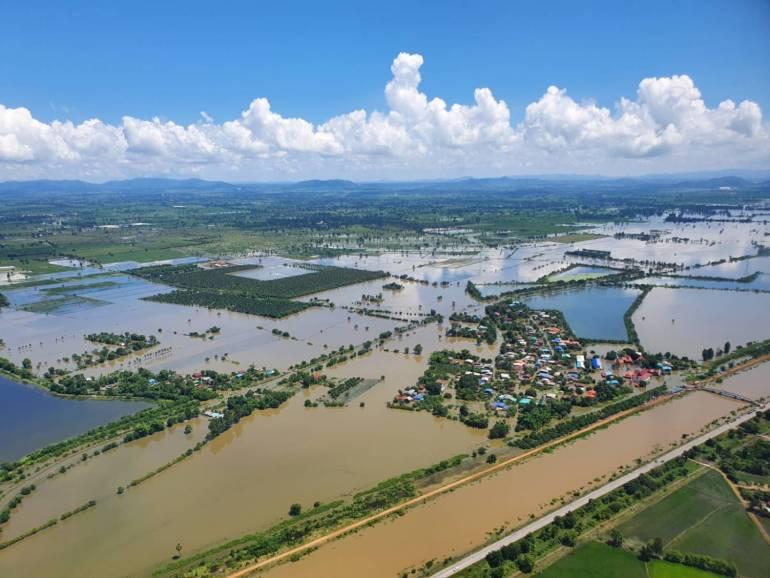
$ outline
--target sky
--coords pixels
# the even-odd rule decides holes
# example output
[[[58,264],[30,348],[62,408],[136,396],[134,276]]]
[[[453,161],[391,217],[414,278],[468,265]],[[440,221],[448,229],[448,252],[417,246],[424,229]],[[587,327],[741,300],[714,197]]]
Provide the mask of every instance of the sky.
[[[374,2],[284,0],[280,2],[121,1],[0,2],[0,144],[0,179],[75,178],[94,181],[137,176],[195,176],[241,182],[333,178],[386,180],[539,174],[632,175],[722,169],[770,169],[770,2],[766,0],[531,1],[525,0]]]

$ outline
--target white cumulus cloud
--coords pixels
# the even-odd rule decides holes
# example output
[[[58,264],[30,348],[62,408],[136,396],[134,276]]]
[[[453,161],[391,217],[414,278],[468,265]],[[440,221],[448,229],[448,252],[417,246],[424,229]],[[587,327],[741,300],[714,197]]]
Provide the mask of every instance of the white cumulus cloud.
[[[439,97],[430,97],[420,90],[423,56],[401,52],[391,64],[392,77],[384,89],[387,111],[353,110],[316,125],[302,118],[288,118],[273,110],[267,97],[255,98],[238,117],[218,123],[204,111],[199,121],[185,126],[168,120],[125,117],[115,126],[93,118],[77,125],[69,120],[46,123],[36,119],[28,109],[0,106],[0,178],[62,177],[105,178],[159,173],[184,175],[192,173],[221,178],[304,178],[308,177],[397,178],[569,171],[617,173],[766,165],[770,159],[770,131],[756,102],[726,100],[709,109],[693,80],[688,75],[641,79],[633,99],[622,97],[608,108],[593,101],[575,101],[564,88],[550,86],[538,100],[514,113],[486,87],[474,89],[472,104],[449,104]]]

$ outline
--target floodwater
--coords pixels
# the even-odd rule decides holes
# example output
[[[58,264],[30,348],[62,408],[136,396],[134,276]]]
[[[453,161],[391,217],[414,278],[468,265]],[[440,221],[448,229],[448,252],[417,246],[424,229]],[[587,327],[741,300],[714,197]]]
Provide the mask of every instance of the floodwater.
[[[372,270],[380,269],[398,275],[404,274],[431,282],[453,282],[461,281],[463,286],[468,279],[478,283],[511,282],[531,282],[565,267],[570,262],[563,256],[567,246],[557,243],[523,244],[515,250],[507,249],[485,249],[471,255],[463,256],[433,255],[429,253],[387,253],[375,256],[353,256],[349,255],[315,260],[318,264],[356,267]]]
[[[733,280],[719,280],[701,279],[679,276],[646,277],[635,282],[635,284],[640,284],[675,287],[691,287],[707,289],[749,291],[757,291],[770,292],[770,274],[760,273],[755,280],[748,282],[740,282]]]
[[[749,275],[757,271],[765,273],[770,273],[770,256],[764,256],[736,261],[730,261],[723,263],[693,268],[682,274],[689,274],[699,276],[708,276],[721,277],[735,279]]]
[[[107,576],[143,574],[172,555],[179,541],[186,554],[271,525],[285,517],[290,503],[328,502],[414,468],[423,467],[483,444],[484,433],[426,414],[387,409],[384,405],[398,389],[413,384],[424,370],[428,354],[440,348],[467,348],[484,357],[493,357],[498,345],[477,347],[471,341],[443,339],[444,327],[430,324],[388,341],[387,347],[324,372],[335,377],[385,378],[344,408],[304,408],[304,401],[322,396],[324,387],[301,392],[282,408],[250,416],[185,461],[118,497],[115,489],[173,459],[206,435],[206,420],[193,420],[194,432],[186,437],[179,427],[118,448],[37,485],[38,489],[21,504],[2,534],[5,540],[95,498],[97,506],[0,553],[0,576]],[[317,263],[406,274],[444,287],[404,282],[402,291],[382,290],[387,278],[310,295],[334,302],[335,308],[313,308],[280,320],[140,300],[170,288],[121,274],[132,262],[47,276],[72,285],[90,283],[86,275],[114,273],[94,279],[115,281],[116,286],[74,289],[73,294],[104,303],[95,309],[73,303],[48,314],[26,312],[21,307],[48,298],[44,288],[3,289],[13,305],[0,311],[0,325],[7,348],[0,353],[19,363],[28,356],[35,368],[72,367],[63,358],[95,348],[82,335],[100,331],[133,332],[156,336],[162,345],[147,352],[85,371],[92,375],[120,368],[174,369],[186,373],[206,367],[228,372],[250,364],[281,369],[343,346],[360,344],[435,310],[447,316],[456,311],[481,312],[483,307],[465,294],[465,283],[531,283],[577,261],[564,253],[578,247],[611,250],[614,257],[670,261],[688,265],[754,253],[765,232],[761,228],[715,224],[675,225],[654,221],[597,227],[606,238],[566,245],[549,241],[456,254],[399,252],[310,260]],[[697,428],[737,406],[713,395],[693,394],[482,482],[438,499],[394,523],[387,523],[329,546],[307,558],[322,561],[314,576],[393,575],[404,567],[451,550],[461,552],[483,540],[486,530],[525,518],[543,504]],[[662,301],[649,308],[668,321],[688,310],[694,325],[683,317],[680,335],[649,313],[637,325],[644,344],[657,350],[707,337],[714,348],[729,339],[735,346],[763,332],[770,310],[766,295],[671,288],[677,294],[663,299],[657,288],[647,297]],[[639,292],[633,289],[591,287],[529,299],[531,307],[560,308],[578,336],[626,340],[623,314]],[[267,279],[304,272],[294,260],[272,257],[249,257],[237,262],[264,265],[247,274]],[[612,238],[616,232],[646,232],[653,226],[665,231],[659,242]],[[216,325],[222,330],[213,340],[189,338],[186,334]],[[352,313],[351,308],[382,309],[392,320]],[[736,332],[713,340],[701,325]],[[419,344],[425,348],[422,357],[392,352]],[[404,529],[384,535],[382,545],[367,538],[393,526]],[[299,571],[312,572],[304,560],[275,572]],[[697,314],[700,306],[719,308],[714,315]],[[362,296],[382,294],[382,302],[364,302]],[[357,540],[364,540],[361,554],[349,550]],[[290,338],[274,336],[272,329],[289,332]],[[760,258],[740,262],[760,266]],[[468,521],[468,535],[458,531]],[[711,304],[709,294],[720,294]]]
[[[599,278],[618,273],[618,271],[608,268],[588,266],[578,266],[570,269],[550,276],[548,281],[566,281],[573,280],[577,278]]]
[[[626,340],[627,334],[623,316],[638,295],[640,291],[615,287],[602,287],[592,286],[578,289],[571,289],[521,298],[529,307],[536,309],[556,309],[562,311],[569,325],[578,337],[601,339]]]
[[[92,283],[87,278],[80,280],[72,288],[74,294],[97,298],[106,304],[94,309],[81,308],[75,312],[44,315],[16,309],[45,298],[45,290],[56,286],[10,290],[6,293],[13,307],[0,310],[0,322],[7,345],[1,354],[18,363],[28,356],[36,369],[45,370],[49,366],[73,370],[75,365],[63,359],[94,349],[95,345],[82,339],[85,333],[106,331],[121,332],[128,331],[156,336],[160,343],[160,348],[87,370],[88,374],[104,373],[121,368],[173,369],[184,372],[199,371],[203,366],[227,372],[249,365],[283,368],[342,346],[357,345],[404,324],[401,320],[418,321],[433,308],[445,315],[468,308],[480,309],[465,293],[465,284],[457,282],[447,287],[434,286],[405,282],[403,290],[395,292],[383,290],[386,279],[353,285],[308,296],[332,300],[336,308],[315,307],[283,319],[276,320],[230,312],[144,301],[143,297],[170,290],[170,288],[123,275],[99,276],[94,281],[113,281],[115,286],[77,289]],[[383,294],[383,303],[357,305],[386,311],[397,320],[354,314],[344,307],[360,302],[363,293],[373,295]],[[201,333],[215,324],[222,330],[213,340],[186,337],[192,330]],[[288,339],[272,334],[273,329],[290,332]],[[238,261],[258,263],[258,259],[243,259]],[[276,264],[255,271],[270,271]]]
[[[581,248],[611,251],[613,258],[655,261],[690,266],[712,262],[733,257],[755,255],[757,251],[755,243],[763,243],[769,226],[756,223],[747,224],[743,223],[667,223],[660,216],[633,223],[610,223],[590,231],[609,236],[579,244]],[[660,237],[652,241],[644,241],[632,238],[623,238],[617,239],[611,236],[617,233],[648,233],[653,230],[660,232]],[[697,274],[703,274],[704,269],[699,269]]]
[[[183,424],[178,424],[159,433],[118,447],[102,454],[97,459],[91,458],[74,466],[64,475],[58,475],[51,479],[36,480],[37,489],[16,508],[9,522],[3,526],[3,539],[11,538],[43,524],[50,519],[80,506],[93,499],[100,503],[115,496],[118,486],[128,487],[130,482],[158,468],[183,453],[205,437],[208,430],[206,418],[197,418]],[[59,465],[47,467],[43,473],[44,477],[57,471]],[[185,424],[189,424],[194,428],[191,434],[184,434]]]
[[[91,429],[148,407],[149,403],[137,401],[99,400],[75,400],[52,396],[39,388],[15,382],[0,376],[0,462],[16,460],[28,453],[45,445],[83,433]]]
[[[703,348],[721,348],[728,340],[733,347],[752,341],[767,339],[770,335],[770,294],[760,293],[704,290],[698,289],[655,287],[645,298],[633,317],[636,330],[644,347],[652,352],[670,352],[700,360]]]
[[[577,488],[586,488],[597,478],[605,478],[622,466],[633,465],[635,459],[666,448],[680,440],[682,434],[696,432],[712,421],[739,407],[737,403],[702,392],[697,392],[622,421],[590,436],[512,467],[500,473],[442,495],[409,511],[404,516],[393,518],[324,546],[293,563],[284,564],[266,572],[268,578],[294,578],[328,576],[339,578],[391,578],[412,567],[420,566],[430,559],[441,560],[448,556],[460,556],[488,540],[488,532],[501,527],[522,525],[533,514],[543,513],[552,501]]]
[[[472,449],[487,442],[484,433],[454,421],[435,418],[427,414],[390,409],[384,406],[398,389],[414,383],[423,372],[425,359],[436,347],[467,347],[479,355],[493,356],[494,350],[486,346],[477,348],[464,342],[438,343],[437,327],[428,325],[403,338],[404,343],[422,343],[425,348],[423,357],[378,351],[326,372],[343,377],[355,375],[385,379],[343,408],[304,408],[304,399],[320,396],[325,387],[299,393],[281,409],[255,413],[209,444],[191,458],[120,496],[114,494],[117,485],[125,485],[140,472],[152,469],[151,463],[133,464],[131,448],[118,450],[92,463],[77,466],[73,472],[46,482],[20,506],[4,536],[9,538],[62,512],[56,494],[77,493],[69,500],[78,504],[98,495],[97,507],[0,553],[0,576],[106,576],[142,574],[171,555],[177,542],[182,542],[187,553],[246,533],[266,528],[285,517],[291,502],[310,507],[317,500],[325,502],[371,486],[384,479]],[[155,464],[170,460],[193,444],[174,430],[156,441],[141,456]],[[194,425],[194,435],[205,428],[200,421]],[[47,552],[45,557],[34,555],[41,547]]]
[[[770,397],[770,363],[764,363],[746,371],[740,372],[729,377],[719,384],[713,384],[716,388],[742,395],[755,400]]]
[[[160,348],[91,369],[86,373],[102,373],[121,368],[175,369],[181,371],[196,371],[203,367],[230,371],[253,363],[258,366],[283,367],[314,357],[329,349],[360,343],[394,327],[397,322],[347,313],[343,309],[314,308],[281,320],[275,320],[242,314],[145,301],[140,298],[169,288],[133,279],[128,282],[99,291],[99,299],[109,303],[97,308],[78,310],[76,314],[45,315],[7,308],[0,311],[0,323],[7,346],[2,354],[19,364],[25,356],[32,360],[34,367],[44,370],[50,366],[73,369],[62,359],[96,348],[94,344],[84,340],[84,334],[105,331],[120,333],[127,331],[157,336]],[[202,332],[215,325],[222,329],[213,341],[185,336],[192,331]],[[6,292],[12,304],[23,303],[30,288]],[[289,332],[295,339],[283,339],[272,334],[273,327]],[[226,352],[230,361],[218,362]]]

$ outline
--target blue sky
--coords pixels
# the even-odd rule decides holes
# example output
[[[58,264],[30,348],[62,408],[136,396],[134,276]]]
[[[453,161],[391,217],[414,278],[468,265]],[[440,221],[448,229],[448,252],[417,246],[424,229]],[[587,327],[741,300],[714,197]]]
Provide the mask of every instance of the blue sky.
[[[504,1],[277,2],[40,2],[4,2],[0,36],[0,103],[8,109],[27,109],[35,120],[48,124],[55,120],[79,123],[96,117],[109,126],[119,126],[124,116],[173,122],[183,127],[199,122],[203,110],[218,123],[238,118],[254,98],[267,97],[273,111],[284,117],[300,117],[315,125],[357,109],[386,112],[391,108],[383,89],[392,77],[390,63],[402,52],[423,56],[421,92],[432,98],[438,96],[447,103],[473,104],[473,90],[488,86],[497,100],[506,103],[512,127],[525,120],[525,107],[541,98],[551,84],[559,87],[578,103],[595,102],[611,111],[621,97],[634,100],[642,78],[687,75],[697,87],[707,108],[714,109],[724,100],[752,101],[764,112],[770,110],[770,3],[765,0],[636,2]],[[26,166],[0,167],[0,176],[33,174],[28,161],[46,156],[16,153]],[[532,170],[570,170],[573,165],[531,160]],[[526,172],[526,166],[502,163],[479,172]],[[623,161],[591,168],[634,173],[633,163]],[[176,171],[170,164],[137,164],[137,172]],[[242,176],[259,177],[266,164],[260,161]],[[313,174],[336,170],[319,159]],[[207,161],[194,169],[215,173]],[[659,163],[662,170],[677,169],[676,163]],[[415,164],[404,176],[420,174]],[[753,160],[762,165],[768,157]],[[647,163],[644,170],[659,166]]]

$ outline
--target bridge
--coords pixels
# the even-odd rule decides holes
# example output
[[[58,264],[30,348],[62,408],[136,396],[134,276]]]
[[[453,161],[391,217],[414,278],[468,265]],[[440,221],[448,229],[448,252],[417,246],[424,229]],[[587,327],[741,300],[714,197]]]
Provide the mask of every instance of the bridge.
[[[757,401],[737,393],[732,392],[711,387],[704,386],[699,389],[701,389],[714,394],[733,399],[746,403],[753,405],[759,405],[761,404]]]

